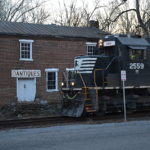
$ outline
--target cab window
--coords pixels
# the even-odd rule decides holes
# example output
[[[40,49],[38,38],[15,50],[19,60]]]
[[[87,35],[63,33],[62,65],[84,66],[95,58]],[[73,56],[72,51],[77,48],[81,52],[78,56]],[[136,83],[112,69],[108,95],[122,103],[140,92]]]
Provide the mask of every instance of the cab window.
[[[104,54],[110,56],[114,56],[115,54],[115,47],[113,46],[109,47],[104,47],[103,51],[104,49]]]
[[[130,60],[145,60],[146,58],[146,51],[144,50],[139,50],[129,49],[129,56]]]

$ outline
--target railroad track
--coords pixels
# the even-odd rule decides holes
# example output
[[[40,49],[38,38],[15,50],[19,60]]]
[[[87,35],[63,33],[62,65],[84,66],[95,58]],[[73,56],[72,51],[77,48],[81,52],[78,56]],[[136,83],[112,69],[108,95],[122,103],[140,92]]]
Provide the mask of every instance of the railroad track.
[[[73,123],[73,124],[76,123],[82,122],[86,121],[86,118],[78,118],[62,117],[44,117],[40,118],[36,118],[20,119],[5,120],[1,120],[0,123],[0,129],[15,128],[26,127],[45,126],[55,125],[59,125]]]
[[[78,118],[64,117],[49,117],[35,118],[21,119],[5,120],[1,120],[0,123],[0,130],[6,129],[17,128],[34,127],[50,126],[59,125],[70,124],[74,124],[78,123],[79,124],[83,123],[85,124],[94,123],[92,124],[96,123],[121,122],[123,121],[123,114],[121,113],[117,113],[119,114],[112,114],[101,116],[103,115],[90,116]],[[139,113],[127,114],[127,119],[128,121],[133,120],[139,120],[146,119],[150,119],[150,112],[137,112]]]

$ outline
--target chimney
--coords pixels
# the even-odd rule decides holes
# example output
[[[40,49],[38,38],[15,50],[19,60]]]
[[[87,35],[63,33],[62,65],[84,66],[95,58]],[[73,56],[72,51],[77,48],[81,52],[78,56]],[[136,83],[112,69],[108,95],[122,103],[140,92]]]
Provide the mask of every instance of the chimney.
[[[99,28],[99,22],[94,20],[90,20],[89,23],[89,27],[92,27]]]

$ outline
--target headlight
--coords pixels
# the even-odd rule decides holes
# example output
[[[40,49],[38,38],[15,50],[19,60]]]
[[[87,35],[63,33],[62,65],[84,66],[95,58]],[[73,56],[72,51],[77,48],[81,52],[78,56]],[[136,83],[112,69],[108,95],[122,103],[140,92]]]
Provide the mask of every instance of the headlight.
[[[64,82],[61,82],[61,86],[63,87],[65,85]]]
[[[98,47],[101,48],[103,47],[103,40],[99,40],[98,43]]]
[[[71,87],[72,86],[75,86],[75,82],[71,81],[73,82],[70,82]]]

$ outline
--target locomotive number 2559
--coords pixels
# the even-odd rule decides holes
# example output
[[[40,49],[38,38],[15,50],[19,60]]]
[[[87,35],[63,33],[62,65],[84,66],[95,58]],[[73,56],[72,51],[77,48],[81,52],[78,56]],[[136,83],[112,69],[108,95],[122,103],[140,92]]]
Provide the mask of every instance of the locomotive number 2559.
[[[130,64],[129,68],[132,69],[144,69],[144,63],[130,63]]]

